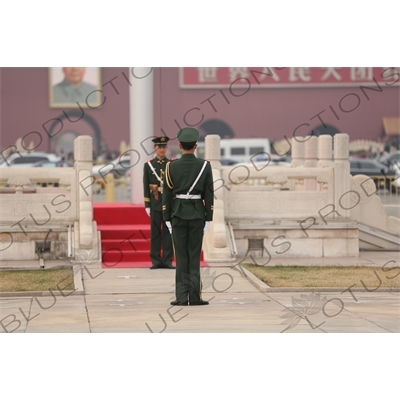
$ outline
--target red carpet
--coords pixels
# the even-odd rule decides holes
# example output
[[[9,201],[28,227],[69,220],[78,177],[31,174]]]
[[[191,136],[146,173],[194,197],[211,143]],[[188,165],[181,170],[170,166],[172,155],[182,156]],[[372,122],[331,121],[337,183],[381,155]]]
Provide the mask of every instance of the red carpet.
[[[97,223],[97,229],[101,232],[102,264],[103,268],[149,268],[152,264],[149,257],[150,247],[150,220],[145,211],[144,205],[134,205],[127,203],[94,203],[93,210],[94,219]],[[201,266],[209,266],[203,260],[203,255],[202,253]]]

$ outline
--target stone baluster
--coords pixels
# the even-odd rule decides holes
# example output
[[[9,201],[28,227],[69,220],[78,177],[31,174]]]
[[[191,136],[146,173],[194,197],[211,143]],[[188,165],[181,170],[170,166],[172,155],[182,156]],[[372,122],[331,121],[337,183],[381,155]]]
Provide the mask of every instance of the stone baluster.
[[[303,167],[304,165],[304,137],[298,136],[297,136],[291,140],[292,149],[291,152],[292,161],[291,162],[291,167],[294,168],[299,167]],[[294,189],[295,191],[299,191],[304,190],[304,180],[302,179],[296,179],[294,183]]]
[[[313,168],[317,167],[318,161],[318,138],[314,136],[308,136],[306,139],[304,153],[305,151],[304,163],[304,167],[309,168]],[[317,182],[313,179],[304,179],[304,189],[308,191],[313,191],[317,190]]]
[[[338,213],[334,213],[335,218],[349,218],[350,216],[351,203],[350,188],[350,182],[351,178],[350,174],[349,151],[349,135],[345,133],[339,133],[334,136],[334,193],[335,209]]]
[[[322,135],[318,137],[318,160],[317,167],[323,168],[324,167],[333,167],[333,139],[331,135]],[[327,182],[320,182],[320,190],[326,190],[328,186]]]
[[[220,135],[207,135],[205,138],[205,156],[206,160],[210,161],[212,168],[214,184],[214,206],[213,221],[205,235],[212,235],[213,239],[213,246],[217,248],[223,248],[227,246],[227,238],[225,224],[224,208],[225,192],[225,186],[222,179],[220,157]]]
[[[77,204],[79,221],[75,226],[75,247],[82,249],[91,249],[93,246],[93,211],[92,196],[94,180],[92,173],[92,160],[93,148],[92,137],[83,135],[74,140],[74,166],[76,173],[77,180],[78,206]]]
[[[304,164],[304,138],[302,137],[298,137],[296,136],[292,141],[292,150],[291,154],[292,158],[291,166],[294,167],[302,167]]]
[[[318,161],[317,166],[320,167],[332,167],[333,165],[333,139],[331,135],[322,135],[318,137]]]

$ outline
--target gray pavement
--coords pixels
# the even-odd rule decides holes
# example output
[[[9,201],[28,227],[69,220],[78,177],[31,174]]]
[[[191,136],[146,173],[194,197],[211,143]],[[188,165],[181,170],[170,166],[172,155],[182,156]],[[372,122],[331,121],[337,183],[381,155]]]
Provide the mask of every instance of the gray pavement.
[[[360,289],[272,289],[247,272],[245,277],[240,268],[202,268],[203,299],[211,301],[208,306],[171,307],[169,302],[174,299],[174,270],[151,270],[147,268],[120,268],[102,269],[98,263],[84,267],[75,265],[76,292],[65,291],[19,294],[2,294],[0,298],[0,332],[51,333],[87,332],[100,333],[148,333],[152,332],[175,333],[263,333],[371,333],[400,332],[400,291],[377,288]],[[399,252],[361,252],[359,258],[345,259],[287,259],[279,258],[270,260],[268,265],[368,265],[383,278],[389,273],[382,271],[382,265],[393,260],[387,267],[400,266]],[[0,266],[7,268],[29,268],[26,262],[9,262]],[[46,267],[56,266],[57,262],[48,262]],[[265,259],[256,259],[260,263],[265,263]],[[395,274],[397,270],[391,270],[391,276]]]

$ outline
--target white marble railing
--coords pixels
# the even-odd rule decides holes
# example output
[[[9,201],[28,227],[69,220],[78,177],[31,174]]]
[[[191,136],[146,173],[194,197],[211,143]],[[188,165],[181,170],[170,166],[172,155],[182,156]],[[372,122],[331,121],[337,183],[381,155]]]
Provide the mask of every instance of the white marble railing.
[[[355,232],[358,223],[382,230],[392,235],[400,236],[400,220],[393,217],[387,217],[378,197],[366,181],[368,177],[352,177],[350,173],[349,152],[349,135],[342,133],[332,137],[328,135],[317,137],[299,137],[291,141],[292,166],[267,166],[259,163],[253,164],[250,159],[248,164],[221,167],[220,161],[219,135],[210,135],[206,137],[206,157],[211,163],[213,168],[215,197],[214,220],[204,239],[205,256],[216,263],[220,260],[229,260],[233,253],[231,239],[233,235],[232,226],[242,238],[264,234],[265,244],[268,238],[267,230],[276,226],[275,234],[280,235],[279,227],[290,229],[293,237],[299,238],[301,233],[307,233],[302,222],[307,221],[308,226],[318,230],[316,234],[320,239],[320,243],[329,250],[329,254],[354,255],[358,252],[358,237]],[[298,244],[300,255],[304,242],[299,240]],[[335,253],[334,247],[342,247],[343,251]],[[324,254],[323,250],[314,254]],[[378,212],[374,215],[372,207]],[[293,233],[296,228],[300,234]]]
[[[35,242],[43,240],[43,235],[51,232],[50,240],[55,241],[58,250],[62,247],[67,248],[58,252],[72,256],[75,250],[91,250],[99,245],[96,224],[93,220],[92,187],[92,138],[88,136],[79,136],[74,143],[74,153],[75,159],[73,168],[0,168],[0,240],[1,244],[0,255],[0,260],[27,259],[35,259]],[[41,182],[46,183],[46,187],[41,187]]]
[[[67,223],[77,220],[77,175],[74,168],[4,168],[0,170],[0,198],[2,206],[0,209],[1,224],[3,229],[8,225],[11,227],[20,222],[25,226],[41,226],[45,224],[53,226],[62,223]],[[40,187],[41,182],[46,183],[47,187]],[[54,187],[55,183],[59,187]]]
[[[227,193],[224,209],[226,219],[250,218],[254,219],[255,215],[258,219],[295,219],[306,218],[310,216],[318,216],[318,211],[329,205],[334,203],[334,172],[333,167],[319,168],[309,168],[301,167],[297,168],[283,167],[266,167],[261,170],[253,166],[243,167],[222,167],[222,177],[225,182],[225,189]],[[306,183],[312,183],[315,189],[305,190]]]

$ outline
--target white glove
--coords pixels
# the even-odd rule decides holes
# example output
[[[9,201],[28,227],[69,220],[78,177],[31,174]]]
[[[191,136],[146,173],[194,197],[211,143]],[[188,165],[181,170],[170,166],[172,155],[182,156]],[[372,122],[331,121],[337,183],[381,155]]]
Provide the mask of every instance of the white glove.
[[[203,234],[205,234],[209,226],[210,222],[211,221],[205,221],[205,225],[203,230]]]
[[[166,226],[167,226],[170,233],[172,236],[172,226],[170,221],[165,221]]]
[[[148,216],[150,217],[151,211],[150,213],[150,209],[151,208],[147,207],[145,209]]]

